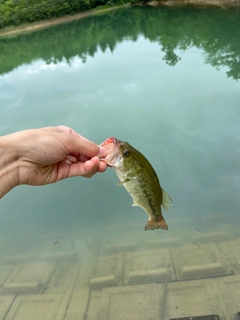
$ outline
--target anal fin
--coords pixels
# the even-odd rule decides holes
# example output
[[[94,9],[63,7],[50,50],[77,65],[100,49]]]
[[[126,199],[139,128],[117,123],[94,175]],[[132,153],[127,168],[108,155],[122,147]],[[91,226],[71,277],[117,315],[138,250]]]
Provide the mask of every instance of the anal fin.
[[[169,210],[173,205],[173,202],[170,196],[162,189],[162,206],[165,210]]]

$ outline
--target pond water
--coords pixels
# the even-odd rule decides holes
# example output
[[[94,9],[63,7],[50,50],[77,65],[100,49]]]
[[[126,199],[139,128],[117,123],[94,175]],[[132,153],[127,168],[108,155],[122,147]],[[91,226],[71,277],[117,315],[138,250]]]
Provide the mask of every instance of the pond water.
[[[21,186],[14,189],[0,201],[0,291],[2,296],[7,296],[9,304],[1,319],[43,319],[85,319],[115,320],[126,319],[165,319],[216,313],[223,319],[231,319],[240,309],[240,248],[239,216],[240,158],[240,83],[240,14],[237,10],[180,8],[161,8],[133,7],[114,11],[31,33],[0,39],[0,136],[23,129],[64,124],[99,144],[110,136],[127,141],[146,156],[156,170],[163,187],[173,199],[174,207],[168,212],[162,212],[169,226],[169,231],[156,230],[151,232],[143,231],[148,216],[138,207],[131,207],[132,200],[124,188],[116,186],[118,179],[111,167],[91,179],[75,178],[44,187]],[[19,307],[23,300],[33,308]],[[214,301],[209,304],[209,295]]]

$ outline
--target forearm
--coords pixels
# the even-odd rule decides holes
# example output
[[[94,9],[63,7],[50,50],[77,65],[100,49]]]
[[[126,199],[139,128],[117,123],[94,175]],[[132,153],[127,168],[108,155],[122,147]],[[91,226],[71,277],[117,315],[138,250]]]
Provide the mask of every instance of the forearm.
[[[8,192],[12,189],[19,184],[18,169],[19,163],[17,153],[17,149],[14,145],[14,135],[6,135],[8,136],[4,136],[0,137],[0,199]]]

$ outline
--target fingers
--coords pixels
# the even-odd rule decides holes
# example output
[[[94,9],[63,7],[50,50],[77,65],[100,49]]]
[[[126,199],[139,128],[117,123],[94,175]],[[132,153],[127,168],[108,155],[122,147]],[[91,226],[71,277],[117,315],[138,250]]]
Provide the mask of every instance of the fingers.
[[[66,126],[59,126],[55,127],[49,127],[41,128],[40,130],[45,133],[44,137],[48,139],[51,137],[50,141],[54,141],[54,147],[57,146],[57,148],[61,149],[62,155],[66,154],[63,159],[60,160],[60,166],[58,166],[58,180],[65,179],[63,178],[76,176],[91,177],[98,172],[104,172],[107,166],[105,162],[100,160],[99,158],[103,158],[107,156],[107,151],[104,147],[100,146],[93,142],[80,135],[72,129]],[[56,156],[55,155],[54,162],[55,160]]]
[[[80,135],[72,129],[66,126],[58,126],[56,127],[49,127],[41,128],[40,130],[44,131],[44,132],[49,134],[56,135],[56,137],[64,146],[68,152],[68,153],[73,155],[82,154],[88,157],[89,158],[91,158],[95,156],[103,157],[107,156],[107,151],[104,147],[100,146],[93,142]],[[61,133],[60,137],[57,135]]]
[[[85,156],[84,155],[80,155],[78,159],[76,159],[78,158],[71,155],[68,155],[65,160],[66,160],[66,162],[70,167],[73,164],[79,162],[77,161],[83,162],[83,163],[87,161],[91,161],[98,165],[98,172],[104,172],[106,170],[107,166],[106,162],[102,161],[98,161],[98,156],[96,160],[91,160]]]
[[[85,174],[84,176],[89,178],[90,177],[91,177],[98,172],[103,172],[105,171],[107,167],[105,163],[100,161],[98,157],[95,157],[90,160],[86,161],[84,164]]]
[[[90,178],[91,177],[98,172],[99,164],[99,159],[96,157],[90,160],[86,161],[83,166],[84,166],[85,174],[83,176],[87,178]]]
[[[107,164],[105,162],[101,161],[99,161],[99,172],[104,172],[107,168]]]
[[[65,146],[69,152],[69,153],[74,154],[82,154],[90,158],[94,157],[95,156],[104,157],[107,155],[107,151],[104,147],[100,146],[93,142],[80,135],[72,129],[68,127],[64,126],[59,126],[55,128],[57,128],[58,132],[66,134],[65,139]]]
[[[66,162],[68,165],[72,165],[73,163],[77,163],[78,159],[75,157],[71,155],[68,155],[66,158]]]
[[[105,171],[107,167],[105,163],[101,161],[100,162],[98,157],[94,157],[84,162],[80,162],[74,163],[70,166],[68,174],[68,177],[78,176],[82,176],[88,178],[92,177],[92,176],[98,172],[103,172]]]
[[[83,154],[88,157],[91,158],[95,156],[104,157],[107,155],[107,150],[104,148],[100,146],[99,146],[93,142],[85,139],[71,138],[68,143],[69,143],[67,147],[69,151],[69,153],[74,153],[78,152],[79,154]]]

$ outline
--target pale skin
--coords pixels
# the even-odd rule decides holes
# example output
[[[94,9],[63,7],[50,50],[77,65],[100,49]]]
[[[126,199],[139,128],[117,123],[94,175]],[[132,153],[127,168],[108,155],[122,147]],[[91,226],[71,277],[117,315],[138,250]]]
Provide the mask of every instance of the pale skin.
[[[106,162],[99,160],[107,155],[107,150],[82,136],[70,128],[65,126],[59,126],[57,127],[48,127],[21,131],[0,137],[0,199],[8,192],[15,187],[21,185],[25,184],[34,186],[38,186],[57,182],[63,179],[78,176],[89,178],[98,172],[103,172],[106,168]]]

